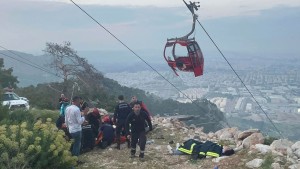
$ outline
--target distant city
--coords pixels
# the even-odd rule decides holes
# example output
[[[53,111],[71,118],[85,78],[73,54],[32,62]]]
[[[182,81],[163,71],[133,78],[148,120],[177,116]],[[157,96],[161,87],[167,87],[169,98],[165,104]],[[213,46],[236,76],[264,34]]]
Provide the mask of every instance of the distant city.
[[[220,110],[224,112],[229,117],[236,117],[256,121],[266,121],[266,117],[262,112],[256,101],[260,104],[262,109],[266,112],[273,121],[279,123],[298,123],[300,119],[300,74],[298,68],[282,67],[281,66],[280,71],[276,68],[256,69],[239,71],[239,75],[256,100],[254,100],[250,94],[233,72],[229,70],[223,71],[221,70],[207,73],[201,77],[195,78],[192,73],[181,73],[179,77],[175,76],[170,72],[161,72],[161,74],[180,89],[185,94],[182,94],[160,77],[157,73],[149,71],[144,71],[133,73],[126,72],[110,73],[104,74],[109,78],[116,80],[122,85],[141,89],[146,91],[149,93],[154,94],[163,98],[170,98],[182,102],[190,102],[193,100],[201,98],[205,98],[216,104]]]

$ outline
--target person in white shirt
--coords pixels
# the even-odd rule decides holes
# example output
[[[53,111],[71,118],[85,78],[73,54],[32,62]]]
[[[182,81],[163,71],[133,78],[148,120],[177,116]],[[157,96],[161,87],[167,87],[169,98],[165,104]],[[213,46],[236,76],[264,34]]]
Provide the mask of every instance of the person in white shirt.
[[[66,125],[68,128],[69,132],[74,140],[73,144],[72,153],[73,156],[79,156],[80,152],[82,135],[82,130],[81,126],[84,122],[85,121],[84,114],[85,116],[87,112],[85,110],[83,113],[83,117],[82,115],[79,108],[80,104],[80,97],[76,96],[72,98],[72,105],[67,107],[65,111],[65,121]]]

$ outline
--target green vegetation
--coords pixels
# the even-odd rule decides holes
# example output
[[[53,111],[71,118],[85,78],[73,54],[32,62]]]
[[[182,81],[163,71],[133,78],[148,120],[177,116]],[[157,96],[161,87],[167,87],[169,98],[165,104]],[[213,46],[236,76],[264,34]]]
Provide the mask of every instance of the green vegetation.
[[[6,169],[15,168],[35,168],[39,169],[50,168],[70,168],[76,164],[77,157],[73,157],[70,152],[71,142],[67,142],[64,137],[65,133],[58,130],[53,122],[58,116],[58,112],[46,110],[32,110],[28,111],[22,110],[9,111],[7,107],[0,105],[0,114],[1,118],[0,125],[0,168]]]
[[[17,87],[16,85],[18,82],[17,77],[13,76],[12,74],[13,70],[12,68],[6,69],[4,69],[4,62],[3,58],[0,58],[0,87],[1,89],[7,87],[11,87],[15,88]]]
[[[264,143],[263,144],[267,145],[271,145],[272,144],[274,140],[278,140],[280,138],[270,136],[266,136],[264,140]]]
[[[77,157],[72,157],[70,151],[71,143],[66,141],[64,138],[64,131],[58,131],[55,126],[49,118],[45,124],[40,120],[35,123],[33,129],[28,122],[23,122],[18,125],[4,125],[0,126],[0,157],[1,155],[0,164],[0,168],[42,168],[40,169],[49,168],[69,168],[76,164]]]
[[[271,166],[274,161],[274,159],[272,155],[273,154],[267,154],[264,159],[264,161],[261,167],[261,169],[272,169],[272,167]]]

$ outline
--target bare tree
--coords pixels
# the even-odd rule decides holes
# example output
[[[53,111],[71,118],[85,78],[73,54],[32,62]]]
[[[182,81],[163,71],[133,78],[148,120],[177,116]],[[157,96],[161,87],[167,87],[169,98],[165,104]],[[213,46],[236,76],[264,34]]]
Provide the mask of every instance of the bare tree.
[[[94,84],[93,86],[96,87],[101,87],[99,80],[103,79],[103,75],[99,72],[90,64],[89,64],[85,58],[81,58],[74,49],[71,48],[71,43],[69,42],[64,42],[64,44],[60,45],[61,44],[47,42],[46,44],[46,48],[44,51],[46,54],[52,56],[52,60],[50,64],[48,66],[56,70],[56,71],[59,75],[63,76],[64,83],[64,87],[63,92],[67,92],[67,83],[69,78],[76,78],[83,82],[86,85]],[[98,85],[94,85],[96,84],[100,84]]]

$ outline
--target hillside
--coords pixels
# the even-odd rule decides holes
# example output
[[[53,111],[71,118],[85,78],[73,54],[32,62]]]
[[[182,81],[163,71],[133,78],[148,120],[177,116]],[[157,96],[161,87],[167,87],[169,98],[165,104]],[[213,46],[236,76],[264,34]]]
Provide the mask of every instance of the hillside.
[[[220,169],[230,169],[234,168],[238,169],[255,168],[265,169],[270,168],[279,169],[283,168],[296,169],[300,167],[299,160],[300,142],[293,143],[287,140],[276,140],[271,143],[267,138],[263,137],[259,130],[254,129],[246,131],[240,131],[236,128],[225,128],[216,132],[204,133],[202,128],[198,128],[193,125],[189,126],[175,119],[160,117],[154,117],[153,121],[156,127],[152,132],[148,133],[148,143],[146,146],[146,150],[145,159],[141,161],[137,158],[131,159],[129,156],[130,152],[126,145],[122,145],[121,150],[114,149],[115,144],[104,150],[96,148],[89,152],[81,155],[80,159],[85,162],[84,164],[79,166],[79,168],[130,168],[135,169],[146,168],[167,169],[165,168],[180,169],[190,169],[203,168],[212,169],[218,165]],[[191,160],[188,155],[171,155],[168,149],[169,144],[174,150],[177,144],[191,138],[201,139],[201,141],[210,140],[223,145],[228,145],[237,151],[234,155],[227,157],[225,156],[214,159],[208,158],[195,161]],[[270,145],[264,145],[269,142]]]

